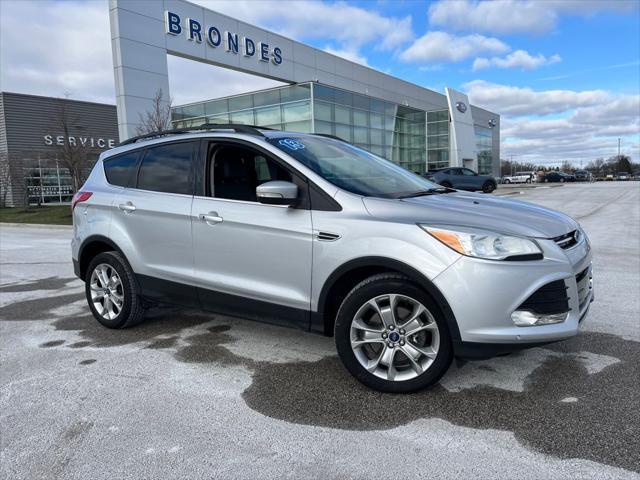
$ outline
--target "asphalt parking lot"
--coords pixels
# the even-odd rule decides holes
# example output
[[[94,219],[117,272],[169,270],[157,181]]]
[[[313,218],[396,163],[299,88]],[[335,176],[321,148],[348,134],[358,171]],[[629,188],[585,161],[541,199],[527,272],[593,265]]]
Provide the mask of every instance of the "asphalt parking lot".
[[[611,182],[530,189],[512,198],[534,202],[566,212],[578,220],[592,239],[596,300],[578,338],[486,361],[457,363],[433,390],[405,396],[376,393],[358,384],[341,367],[330,338],[228,317],[170,308],[155,309],[144,324],[130,330],[112,331],[102,328],[91,317],[83,295],[83,284],[73,277],[69,245],[70,229],[0,226],[1,478],[419,478],[640,478],[640,294],[640,182]]]

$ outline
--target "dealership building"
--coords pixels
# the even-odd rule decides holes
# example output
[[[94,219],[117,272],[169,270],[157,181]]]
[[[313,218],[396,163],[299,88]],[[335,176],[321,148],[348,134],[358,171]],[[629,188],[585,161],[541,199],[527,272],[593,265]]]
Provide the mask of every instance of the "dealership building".
[[[211,123],[240,123],[298,132],[322,133],[336,136],[395,162],[418,174],[436,168],[452,166],[468,167],[483,174],[499,175],[500,115],[471,104],[464,93],[446,87],[444,95],[422,87],[183,0],[110,0],[109,5],[116,97],[116,105],[110,105],[5,92],[0,93],[0,201],[3,206],[20,206],[28,203],[68,203],[74,192],[71,176],[65,166],[65,158],[70,153],[88,156],[87,168],[91,167],[99,153],[136,134],[141,117],[154,108],[154,99],[161,90],[165,99],[171,98],[167,56],[172,55],[281,82],[284,86],[238,95],[211,99],[172,108],[172,124],[177,128]],[[215,71],[212,70],[211,84],[216,85]]]
[[[183,0],[163,0],[152,2],[129,0],[110,0],[110,15],[120,139],[134,136],[140,115],[152,108],[155,94],[160,91],[170,99],[167,54],[283,82],[285,86],[246,94],[208,100],[174,108],[172,121],[177,128],[210,123],[242,123],[300,132],[311,132],[335,135],[420,173],[428,169],[450,166],[465,166],[483,173],[498,175],[499,170],[500,118],[498,114],[470,104],[466,94],[448,88],[442,94],[389,75]],[[215,85],[216,79],[213,73],[210,82]]]
[[[68,160],[83,157],[86,175],[102,151],[115,146],[118,142],[116,106],[104,104],[6,92],[0,92],[0,205],[10,207],[23,206],[27,203],[36,204],[69,203],[74,192],[72,178],[69,171],[65,166]]]

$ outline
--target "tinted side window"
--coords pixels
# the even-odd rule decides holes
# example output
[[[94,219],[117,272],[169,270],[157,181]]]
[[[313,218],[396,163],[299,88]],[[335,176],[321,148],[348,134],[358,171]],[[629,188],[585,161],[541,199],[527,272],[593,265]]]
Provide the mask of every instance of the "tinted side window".
[[[104,169],[107,180],[110,184],[118,186],[127,187],[134,178],[137,167],[137,163],[140,152],[139,150],[108,158],[104,163]]]
[[[279,180],[292,181],[292,175],[278,164],[260,153],[249,148],[237,146],[223,146],[214,151],[210,164],[211,192],[213,197],[220,198],[249,201],[257,201],[255,189],[260,184],[273,180]]]
[[[181,143],[169,144],[148,148],[143,159],[138,176],[137,188],[141,189],[167,193],[192,194],[193,186],[191,171],[193,142],[183,142]]]

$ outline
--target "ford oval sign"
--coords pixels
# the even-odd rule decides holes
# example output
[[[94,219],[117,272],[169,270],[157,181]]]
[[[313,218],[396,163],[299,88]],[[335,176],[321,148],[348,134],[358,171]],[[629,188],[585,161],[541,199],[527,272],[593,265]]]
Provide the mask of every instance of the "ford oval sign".
[[[490,119],[488,122],[489,126],[493,128],[494,127],[498,124],[497,123],[495,119]]]
[[[462,103],[461,101],[456,103],[456,107],[458,111],[464,114],[465,113],[467,109],[467,105],[463,102]]]

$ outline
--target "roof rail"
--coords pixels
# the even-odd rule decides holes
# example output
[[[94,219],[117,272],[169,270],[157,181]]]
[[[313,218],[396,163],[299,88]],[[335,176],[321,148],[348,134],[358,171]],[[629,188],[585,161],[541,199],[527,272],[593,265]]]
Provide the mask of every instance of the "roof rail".
[[[272,130],[271,128],[239,124],[208,124],[207,123],[199,126],[187,127],[162,131],[153,132],[146,134],[133,137],[119,143],[119,146],[129,145],[139,141],[166,136],[191,133],[201,131],[232,130],[238,133],[242,133],[264,137],[260,130]]]

